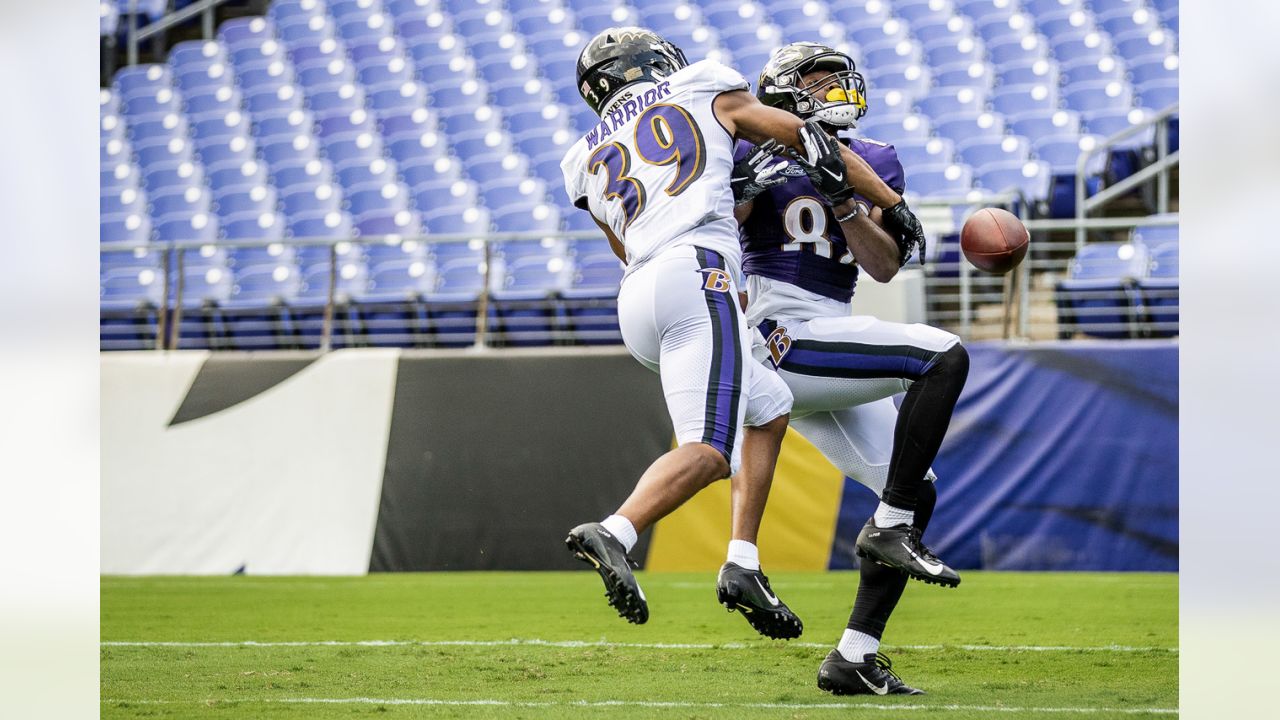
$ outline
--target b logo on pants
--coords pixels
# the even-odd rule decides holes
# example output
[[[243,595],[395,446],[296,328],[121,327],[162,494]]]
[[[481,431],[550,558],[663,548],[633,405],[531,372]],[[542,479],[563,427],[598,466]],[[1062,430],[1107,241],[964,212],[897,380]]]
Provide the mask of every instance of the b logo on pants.
[[[780,366],[784,357],[790,349],[792,344],[792,340],[787,334],[786,328],[779,326],[766,338],[766,346],[770,353],[773,364],[776,368]]]
[[[710,291],[725,293],[729,292],[731,285],[731,280],[729,275],[725,272],[721,270],[713,268],[701,269],[705,276],[704,289]]]

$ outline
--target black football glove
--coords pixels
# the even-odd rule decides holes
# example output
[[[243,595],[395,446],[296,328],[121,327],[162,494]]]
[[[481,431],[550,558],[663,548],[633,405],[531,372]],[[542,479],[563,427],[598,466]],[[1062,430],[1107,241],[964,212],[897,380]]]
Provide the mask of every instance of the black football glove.
[[[841,205],[854,195],[854,189],[849,186],[847,179],[847,168],[841,155],[839,142],[822,128],[817,120],[809,119],[799,131],[799,136],[806,153],[800,154],[793,150],[791,152],[818,192],[833,206]]]
[[[908,207],[904,199],[893,206],[883,210],[883,225],[895,239],[898,245],[900,253],[900,267],[905,265],[911,258],[917,246],[919,250],[919,262],[922,266],[925,261],[926,239],[920,221]]]
[[[765,143],[757,146],[742,159],[735,163],[731,177],[731,185],[736,206],[749,202],[767,189],[786,183],[788,178],[778,173],[789,163],[781,159],[775,163],[771,163],[783,146],[775,140],[771,139]]]

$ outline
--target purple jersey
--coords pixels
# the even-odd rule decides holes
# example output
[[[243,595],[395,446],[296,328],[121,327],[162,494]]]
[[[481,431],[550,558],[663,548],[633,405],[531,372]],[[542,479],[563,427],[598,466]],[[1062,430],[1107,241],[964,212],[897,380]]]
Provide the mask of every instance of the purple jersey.
[[[856,264],[832,210],[813,186],[798,164],[792,162],[780,172],[791,179],[784,184],[769,189],[755,198],[751,213],[740,227],[744,274],[761,276],[791,284],[813,293],[842,302],[851,301],[858,274]],[[841,138],[852,151],[862,157],[890,188],[901,194],[905,187],[904,173],[894,146],[870,140]],[[735,147],[735,163],[754,149],[751,143],[738,141]],[[858,202],[867,208],[871,203],[860,195],[855,195]]]

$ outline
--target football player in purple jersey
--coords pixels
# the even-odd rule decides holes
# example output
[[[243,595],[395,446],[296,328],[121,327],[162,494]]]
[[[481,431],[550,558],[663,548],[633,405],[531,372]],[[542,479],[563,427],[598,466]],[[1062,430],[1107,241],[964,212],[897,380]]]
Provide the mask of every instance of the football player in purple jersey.
[[[842,143],[866,161],[886,184],[900,194],[905,188],[904,173],[893,146],[867,139],[839,139],[835,133],[852,127],[866,111],[865,86],[850,57],[827,46],[801,42],[777,50],[761,72],[757,93],[762,102],[804,118],[816,152],[775,155],[779,148],[740,141],[735,148],[734,186],[747,287],[747,319],[763,341],[762,360],[777,370],[794,394],[791,424],[843,472],[876,492],[882,501],[857,538],[856,553],[863,558],[858,592],[846,631],[819,668],[818,687],[837,694],[919,694],[891,673],[889,661],[878,650],[883,630],[910,577],[954,588],[961,578],[921,541],[937,500],[931,467],[968,374],[968,354],[955,335],[925,325],[893,323],[852,314],[850,303],[861,269],[875,281],[888,282],[917,250],[923,263],[923,242],[886,228],[901,227],[852,188],[838,166]],[[899,411],[891,396],[906,391]]]

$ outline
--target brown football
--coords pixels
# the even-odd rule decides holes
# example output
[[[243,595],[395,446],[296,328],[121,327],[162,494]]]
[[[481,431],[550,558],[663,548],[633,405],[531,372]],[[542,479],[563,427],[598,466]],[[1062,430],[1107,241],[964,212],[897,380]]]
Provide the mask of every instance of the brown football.
[[[976,212],[967,219],[961,231],[961,245],[964,256],[976,267],[991,274],[1005,274],[1018,265],[1026,254],[1030,238],[1027,229],[1019,219],[1008,211],[997,208],[985,208]]]

